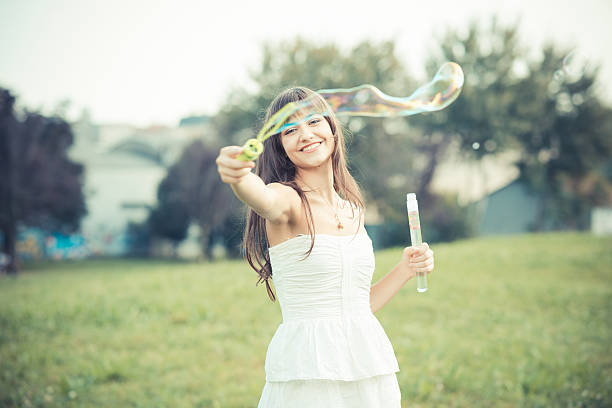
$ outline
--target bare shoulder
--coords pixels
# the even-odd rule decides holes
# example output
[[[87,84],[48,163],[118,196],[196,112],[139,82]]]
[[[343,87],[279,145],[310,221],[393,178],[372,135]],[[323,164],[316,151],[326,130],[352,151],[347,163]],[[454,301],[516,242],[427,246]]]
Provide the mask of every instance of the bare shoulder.
[[[268,220],[275,224],[284,224],[293,222],[296,214],[298,214],[301,207],[301,200],[297,192],[292,187],[279,183],[274,182],[267,185],[268,188],[275,193],[276,197],[275,201],[278,208],[277,218]]]
[[[275,182],[267,185],[268,188],[275,192],[278,196],[280,198],[291,201],[296,200],[301,200],[298,194],[292,187],[279,183]]]

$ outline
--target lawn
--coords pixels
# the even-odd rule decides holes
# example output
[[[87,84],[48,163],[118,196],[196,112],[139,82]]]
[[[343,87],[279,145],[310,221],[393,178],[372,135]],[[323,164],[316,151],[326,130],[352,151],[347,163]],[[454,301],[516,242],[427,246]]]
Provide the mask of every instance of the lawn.
[[[241,261],[193,263],[123,260],[88,261],[28,264],[18,278],[0,276],[0,407],[256,407],[265,381],[264,362],[267,346],[281,319],[279,306],[269,301],[264,286],[255,287],[257,275]],[[599,238],[584,234],[560,233],[477,239],[433,246],[437,263],[426,294],[418,294],[413,279],[377,315],[392,342],[400,365],[399,379],[404,407],[612,407],[612,238]],[[377,252],[374,283],[393,267],[400,256],[400,248]]]

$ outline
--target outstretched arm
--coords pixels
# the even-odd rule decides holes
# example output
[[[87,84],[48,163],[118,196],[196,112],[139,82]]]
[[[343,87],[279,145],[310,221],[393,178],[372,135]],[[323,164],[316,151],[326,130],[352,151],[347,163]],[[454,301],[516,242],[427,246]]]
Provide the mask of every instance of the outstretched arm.
[[[372,313],[375,313],[393,298],[407,281],[413,278],[417,273],[425,273],[429,274],[434,268],[434,262],[433,253],[426,242],[421,245],[416,247],[406,247],[403,252],[401,261],[388,273],[374,285],[370,288],[370,301]]]
[[[230,185],[236,196],[261,216],[272,223],[287,223],[291,215],[291,210],[295,204],[295,197],[299,198],[291,188],[275,183],[266,185],[260,177],[251,172],[255,162],[238,160],[236,157],[242,152],[242,147],[236,146],[228,146],[221,149],[216,161],[221,180]]]

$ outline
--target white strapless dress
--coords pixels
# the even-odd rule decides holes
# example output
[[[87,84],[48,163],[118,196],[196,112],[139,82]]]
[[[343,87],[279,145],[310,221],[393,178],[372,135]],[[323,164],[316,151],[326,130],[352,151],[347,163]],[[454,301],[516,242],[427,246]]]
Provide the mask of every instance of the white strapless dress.
[[[278,408],[343,407],[391,408],[400,407],[401,396],[396,376],[399,367],[391,344],[384,330],[370,309],[370,289],[374,266],[374,257],[372,243],[367,233],[344,236],[317,234],[312,254],[304,258],[312,240],[309,235],[301,235],[269,248],[273,282],[283,318],[268,347],[265,364],[266,382],[257,408]]]

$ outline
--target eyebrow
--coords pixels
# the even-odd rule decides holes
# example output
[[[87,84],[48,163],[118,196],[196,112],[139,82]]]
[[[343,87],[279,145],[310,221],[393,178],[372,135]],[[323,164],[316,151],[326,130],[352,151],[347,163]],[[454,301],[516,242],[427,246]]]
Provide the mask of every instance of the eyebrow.
[[[286,128],[297,125],[306,121],[312,117],[313,116],[318,114],[310,114],[305,117],[305,118],[300,120],[296,122],[291,122],[284,125],[283,127]]]

